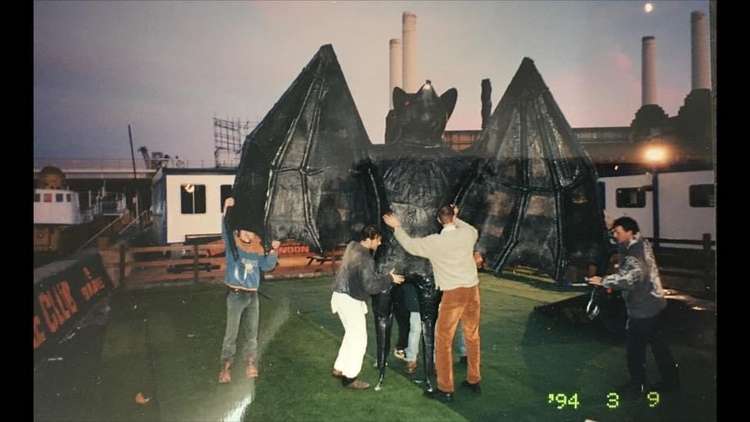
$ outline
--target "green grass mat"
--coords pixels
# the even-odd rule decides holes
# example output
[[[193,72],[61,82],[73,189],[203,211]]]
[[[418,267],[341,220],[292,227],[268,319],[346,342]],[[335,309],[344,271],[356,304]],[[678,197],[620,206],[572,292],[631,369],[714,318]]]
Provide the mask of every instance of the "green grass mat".
[[[241,365],[235,368],[231,385],[216,384],[225,319],[225,290],[219,286],[198,286],[119,293],[113,298],[109,322],[86,347],[88,359],[44,369],[35,374],[35,420],[118,421],[257,421],[366,420],[371,421],[460,420],[559,421],[714,421],[716,407],[715,348],[680,342],[679,336],[670,343],[681,370],[683,392],[660,397],[660,403],[617,401],[617,405],[606,396],[627,379],[623,342],[604,338],[596,325],[577,325],[533,312],[534,307],[581,294],[481,274],[481,355],[482,395],[474,396],[457,385],[465,378],[465,367],[455,364],[456,395],[454,403],[444,404],[423,398],[421,387],[403,374],[403,364],[392,357],[383,391],[349,391],[329,374],[344,332],[338,317],[330,312],[330,278],[270,281],[261,286],[260,376],[256,382],[243,380]],[[361,378],[374,384],[377,378],[372,311],[367,315],[368,347]],[[549,394],[578,395],[559,411],[557,402],[549,403]],[[152,399],[146,406],[136,404],[133,397],[140,391]],[[651,379],[659,379],[650,352],[647,365]],[[394,322],[392,345],[396,341],[397,326]]]

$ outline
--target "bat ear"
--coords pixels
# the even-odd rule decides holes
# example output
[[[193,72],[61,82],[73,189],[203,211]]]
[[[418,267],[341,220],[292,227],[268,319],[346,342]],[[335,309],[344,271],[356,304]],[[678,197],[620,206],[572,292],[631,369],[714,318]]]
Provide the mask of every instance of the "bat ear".
[[[440,96],[440,100],[445,108],[447,114],[449,117],[452,113],[455,107],[457,99],[457,91],[454,87],[445,92]]]
[[[394,108],[400,109],[404,107],[408,101],[408,94],[399,87],[394,87],[393,94],[393,100]]]

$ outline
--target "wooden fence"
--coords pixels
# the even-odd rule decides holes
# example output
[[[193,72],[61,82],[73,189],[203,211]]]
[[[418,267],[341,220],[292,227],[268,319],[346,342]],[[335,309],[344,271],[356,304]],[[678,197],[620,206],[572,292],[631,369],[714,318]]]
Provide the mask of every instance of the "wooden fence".
[[[716,242],[709,233],[704,233],[701,240],[673,239],[660,238],[655,240],[649,239],[653,244],[660,272],[663,276],[677,278],[699,280],[703,285],[705,292],[713,294],[716,287]],[[690,245],[701,246],[701,249],[689,249],[669,247],[668,245]]]
[[[131,287],[177,283],[223,283],[226,266],[224,243],[220,240],[206,244],[183,244],[164,246],[152,246],[134,247],[121,244],[110,248],[102,253],[111,276],[119,282],[123,280],[126,286]],[[342,251],[336,251],[330,254],[322,255],[311,253],[307,247],[302,248],[297,245],[283,245],[280,249],[279,263],[274,270],[265,274],[264,279],[312,277],[333,274],[341,258]]]
[[[224,246],[218,247],[214,244],[132,247],[121,244],[119,248],[120,263],[119,263],[120,279],[125,280],[127,284],[148,284],[181,281],[191,281],[195,283],[202,280],[223,279],[225,267],[225,259],[222,255]]]
[[[224,244],[219,240],[208,244],[182,244],[166,246],[129,247],[123,243],[101,251],[104,263],[115,285],[119,284],[124,280],[128,286],[171,283],[176,282],[223,282],[225,267]],[[700,240],[672,239],[657,239],[655,250],[661,273],[666,276],[703,280],[706,291],[713,291],[715,287],[715,242],[708,233]],[[282,245],[278,267],[271,272],[265,274],[265,279],[309,277],[333,274],[341,259],[342,249],[326,255],[318,255],[299,245]],[[701,249],[689,249],[667,248],[667,244],[682,245],[701,245]]]

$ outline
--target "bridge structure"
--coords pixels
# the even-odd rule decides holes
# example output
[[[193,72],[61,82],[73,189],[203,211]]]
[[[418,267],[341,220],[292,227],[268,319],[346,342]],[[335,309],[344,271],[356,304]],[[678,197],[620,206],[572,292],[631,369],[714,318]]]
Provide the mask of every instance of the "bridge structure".
[[[98,180],[122,180],[145,179],[150,181],[156,173],[157,168],[148,168],[143,160],[139,159],[135,161],[135,173],[132,159],[74,158],[64,158],[34,157],[34,177],[36,178],[44,167],[51,166],[59,168],[65,175],[66,179],[71,180],[91,179]],[[170,159],[164,163],[166,167],[187,168],[214,168],[214,162],[205,160],[181,160]]]
[[[140,159],[135,160],[135,172],[132,159],[86,158],[68,158],[34,157],[34,180],[36,181],[42,169],[48,166],[57,167],[64,173],[67,185],[72,190],[79,192],[79,199],[82,210],[87,209],[94,199],[101,191],[122,193],[126,195],[128,207],[135,209],[133,198],[137,195],[141,210],[150,207],[151,189],[152,180],[157,171],[156,166],[148,166],[144,160]],[[162,162],[166,167],[187,168],[214,168],[214,161],[193,161],[174,159],[170,159]]]

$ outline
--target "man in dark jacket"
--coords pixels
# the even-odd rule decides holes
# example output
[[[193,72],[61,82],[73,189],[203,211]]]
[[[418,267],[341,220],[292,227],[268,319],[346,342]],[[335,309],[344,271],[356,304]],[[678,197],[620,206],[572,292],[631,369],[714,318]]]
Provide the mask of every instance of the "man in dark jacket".
[[[373,253],[381,244],[382,237],[374,226],[367,226],[362,231],[362,240],[350,242],[347,246],[339,269],[336,275],[331,302],[332,313],[337,313],[345,329],[344,337],[332,370],[332,375],[341,378],[344,387],[360,390],[369,388],[369,384],[356,378],[361,370],[367,343],[366,321],[367,305],[365,301],[372,295],[388,289],[390,283],[401,284],[404,280],[403,276],[395,274],[393,270],[388,274],[376,274]]]
[[[590,284],[621,290],[627,308],[628,318],[626,325],[627,334],[626,349],[628,367],[631,379],[624,392],[642,394],[646,386],[646,346],[650,344],[662,378],[662,382],[654,384],[654,390],[673,391],[679,388],[679,380],[677,368],[669,348],[664,339],[660,315],[666,306],[666,301],[653,251],[650,243],[640,237],[638,225],[631,217],[621,217],[614,221],[612,232],[619,245],[620,260],[617,272],[603,278],[594,276],[589,279]]]

